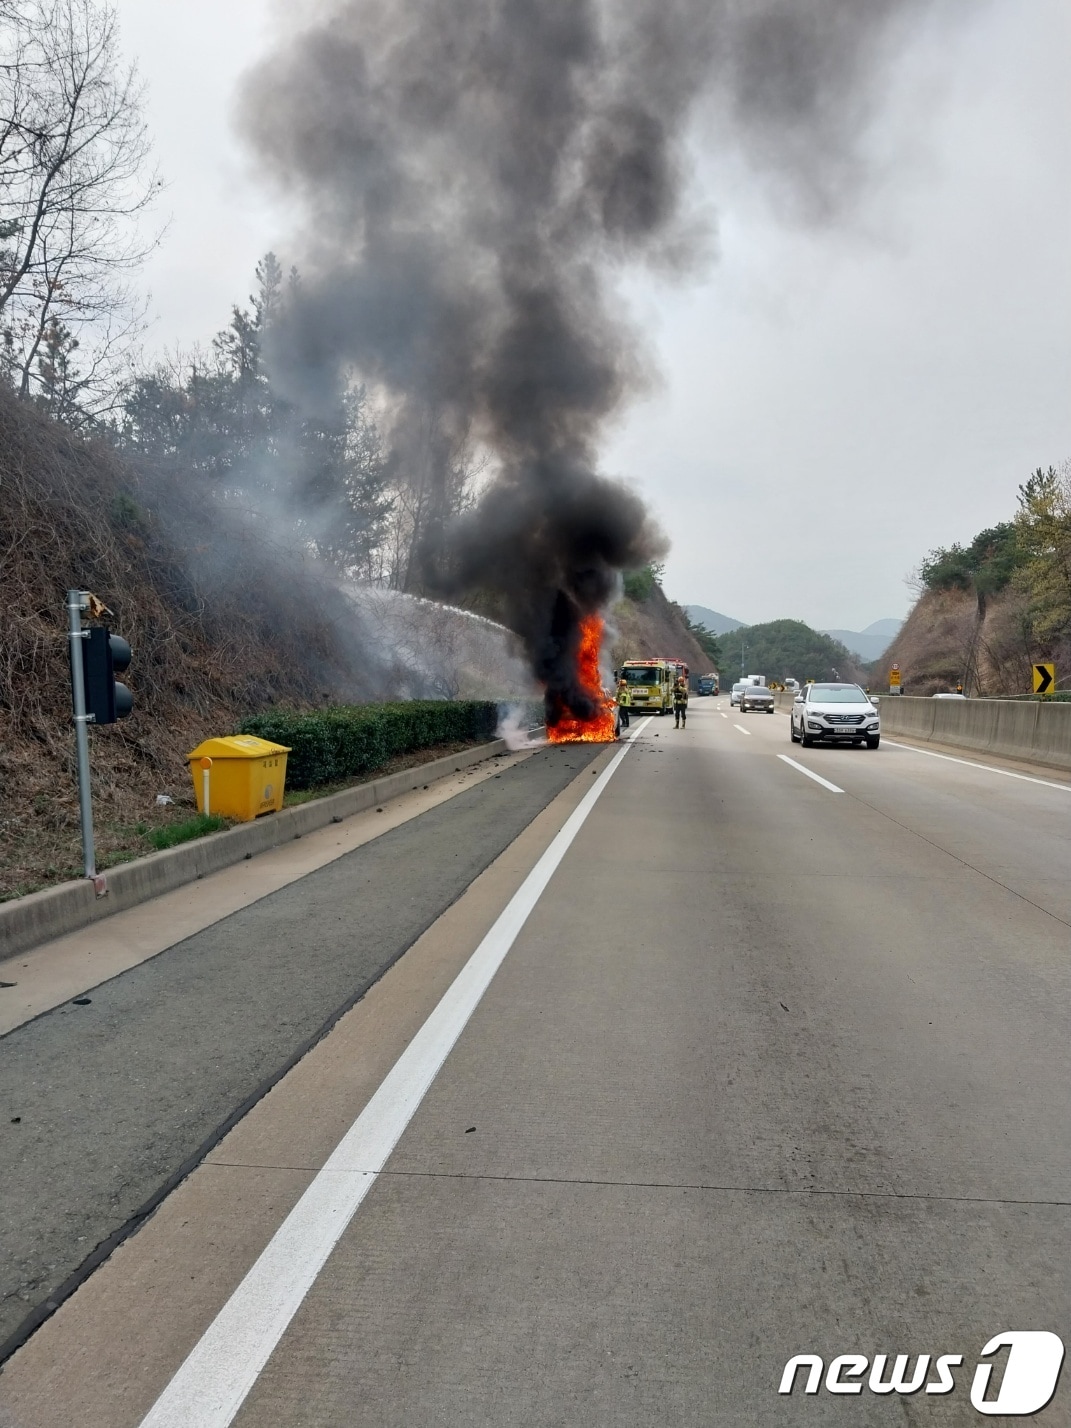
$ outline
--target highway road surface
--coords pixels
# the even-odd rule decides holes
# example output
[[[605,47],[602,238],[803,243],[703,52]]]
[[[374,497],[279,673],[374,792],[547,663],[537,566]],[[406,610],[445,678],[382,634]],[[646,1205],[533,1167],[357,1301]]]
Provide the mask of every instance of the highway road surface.
[[[740,714],[723,699],[693,700],[687,729],[636,719],[627,747],[550,749],[519,759],[182,939],[0,1036],[4,1332],[18,1345],[0,1373],[1,1427],[370,1428],[459,1425],[942,1425],[981,1423],[1017,1392],[1037,1397],[1071,1334],[1071,780],[884,742],[879,750],[793,746],[785,715]],[[1071,1371],[1065,1366],[1047,1404],[996,1421],[1071,1425]],[[987,1389],[971,1390],[978,1365],[993,1364]],[[787,1364],[809,1356],[781,1393]]]

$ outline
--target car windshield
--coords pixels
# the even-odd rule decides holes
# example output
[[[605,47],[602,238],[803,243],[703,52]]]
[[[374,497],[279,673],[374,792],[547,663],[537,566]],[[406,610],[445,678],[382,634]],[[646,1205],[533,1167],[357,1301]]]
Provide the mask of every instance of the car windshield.
[[[816,684],[811,687],[811,698],[812,702],[829,703],[867,703],[869,699],[860,687],[852,685],[824,685]]]
[[[631,686],[646,686],[657,685],[659,681],[659,671],[653,667],[625,667],[622,671],[624,680]]]

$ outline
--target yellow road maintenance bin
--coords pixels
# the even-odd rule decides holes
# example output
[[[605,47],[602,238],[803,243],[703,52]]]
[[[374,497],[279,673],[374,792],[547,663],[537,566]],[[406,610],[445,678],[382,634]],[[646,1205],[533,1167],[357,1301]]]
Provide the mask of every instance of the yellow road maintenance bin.
[[[199,813],[205,811],[205,773],[207,773],[209,812],[244,821],[251,821],[262,814],[281,810],[289,748],[250,735],[238,735],[207,739],[188,755]]]

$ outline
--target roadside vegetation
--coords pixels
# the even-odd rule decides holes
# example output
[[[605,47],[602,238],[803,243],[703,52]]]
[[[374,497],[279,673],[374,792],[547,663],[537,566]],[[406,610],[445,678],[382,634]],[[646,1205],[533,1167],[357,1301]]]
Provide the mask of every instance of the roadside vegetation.
[[[1018,507],[1012,520],[981,531],[970,542],[932,549],[921,562],[916,577],[920,596],[886,658],[901,665],[905,692],[925,695],[958,687],[975,696],[1029,697],[1032,689],[1031,669],[1037,661],[1056,664],[1058,686],[1071,687],[1071,462],[1059,467],[1038,468],[1018,489]]]
[[[452,743],[473,744],[493,740],[498,720],[498,704],[487,701],[412,701],[384,705],[340,706],[309,712],[275,710],[245,719],[238,730],[288,747],[287,786],[298,791],[349,779],[364,779],[382,769],[393,758]]]

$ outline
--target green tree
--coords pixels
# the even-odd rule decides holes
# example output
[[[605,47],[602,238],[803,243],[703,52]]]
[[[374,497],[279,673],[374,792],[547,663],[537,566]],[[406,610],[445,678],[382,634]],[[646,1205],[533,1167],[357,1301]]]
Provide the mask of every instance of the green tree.
[[[866,678],[856,660],[843,644],[799,621],[785,619],[742,628],[722,635],[720,640],[724,661],[720,668],[726,679],[736,679],[742,673],[763,673],[770,680],[781,681],[786,678],[825,680],[842,679],[851,682]]]
[[[656,585],[661,586],[664,573],[664,564],[652,562],[638,570],[623,572],[623,596],[634,603],[641,604],[650,598]]]
[[[249,307],[234,306],[228,326],[214,338],[210,353],[178,368],[161,366],[138,377],[126,397],[121,441],[203,482],[207,492],[273,526],[275,530],[345,572],[372,579],[379,573],[372,556],[382,543],[393,505],[379,432],[369,413],[366,393],[343,382],[315,418],[302,413],[273,389],[264,358],[270,335],[298,281],[294,272],[286,289],[279,260],[269,252],[258,265]]]
[[[979,619],[985,618],[987,598],[1005,588],[1022,562],[1022,557],[1016,525],[1012,523],[1001,523],[979,533],[967,547],[956,543],[949,547],[934,549],[921,563],[919,574],[925,588],[933,590],[957,589],[973,593],[977,599]]]
[[[1019,547],[1024,559],[1017,581],[1029,596],[1035,636],[1043,643],[1071,634],[1071,463],[1058,471],[1050,466],[1047,471],[1040,468],[1019,488],[1019,508],[1015,523]]]

